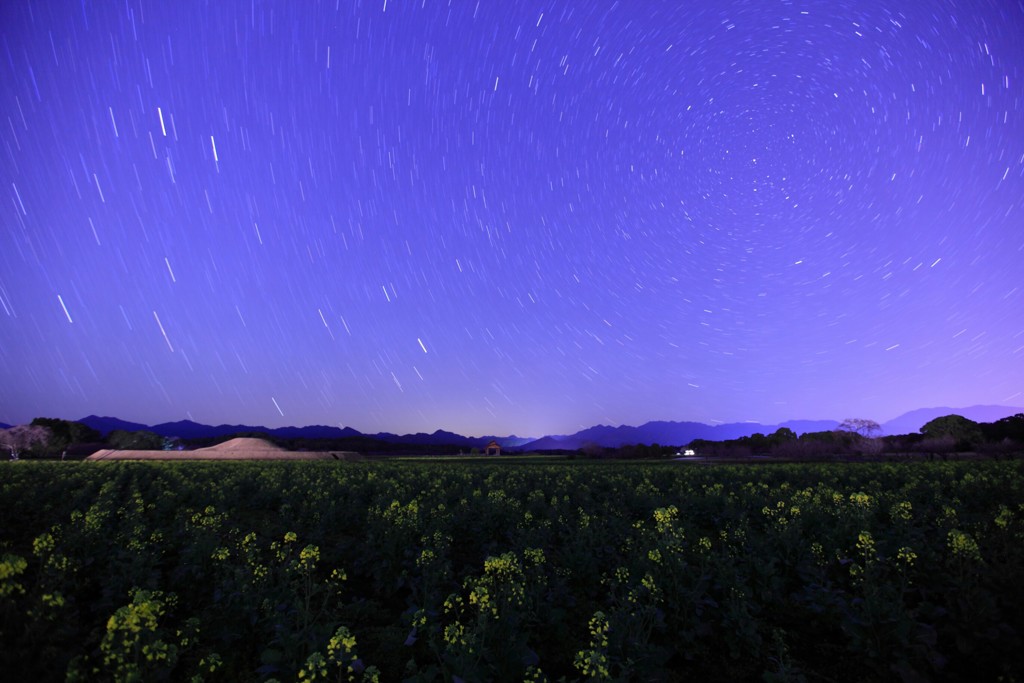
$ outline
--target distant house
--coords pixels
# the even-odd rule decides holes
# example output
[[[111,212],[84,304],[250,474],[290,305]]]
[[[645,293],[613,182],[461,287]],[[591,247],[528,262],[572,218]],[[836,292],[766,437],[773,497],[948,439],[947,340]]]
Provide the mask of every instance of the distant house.
[[[494,455],[501,456],[501,446],[495,440],[491,440],[487,445],[485,449],[485,455],[489,456]]]

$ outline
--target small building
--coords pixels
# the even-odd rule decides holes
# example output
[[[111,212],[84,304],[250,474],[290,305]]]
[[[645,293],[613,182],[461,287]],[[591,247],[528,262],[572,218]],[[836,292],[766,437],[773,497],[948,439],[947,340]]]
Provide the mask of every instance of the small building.
[[[485,455],[489,456],[494,455],[501,456],[501,446],[495,440],[491,440],[485,448]]]

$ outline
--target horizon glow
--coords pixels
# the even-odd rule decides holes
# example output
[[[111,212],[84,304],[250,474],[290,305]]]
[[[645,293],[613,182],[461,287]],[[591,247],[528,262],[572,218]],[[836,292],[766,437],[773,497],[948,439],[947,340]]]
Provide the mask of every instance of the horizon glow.
[[[106,415],[148,424],[188,419],[205,424],[348,425],[364,433],[567,434],[592,425],[671,420],[710,423],[860,417],[884,422],[915,408],[1022,403],[1024,375],[1024,8],[997,0],[833,3],[675,2],[320,2],[116,3],[7,1],[0,9],[0,155],[0,409],[0,422]]]

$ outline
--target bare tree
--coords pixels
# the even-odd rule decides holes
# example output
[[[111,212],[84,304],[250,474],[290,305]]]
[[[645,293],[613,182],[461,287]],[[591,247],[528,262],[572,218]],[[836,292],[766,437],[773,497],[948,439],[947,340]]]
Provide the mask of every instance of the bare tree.
[[[838,429],[844,431],[854,432],[865,438],[873,438],[881,433],[881,428],[879,424],[873,420],[858,418],[847,418],[839,425]]]
[[[45,448],[50,438],[50,431],[44,426],[17,425],[13,427],[0,431],[0,446],[9,449],[11,460],[17,460],[23,451],[35,448]]]

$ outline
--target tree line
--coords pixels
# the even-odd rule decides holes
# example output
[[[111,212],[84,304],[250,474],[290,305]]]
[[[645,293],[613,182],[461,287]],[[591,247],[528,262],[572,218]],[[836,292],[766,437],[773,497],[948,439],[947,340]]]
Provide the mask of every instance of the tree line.
[[[775,456],[794,459],[854,456],[873,456],[885,454],[921,454],[941,456],[954,453],[980,453],[993,455],[1018,453],[1024,450],[1024,412],[989,423],[979,423],[959,415],[953,414],[933,419],[922,426],[918,433],[880,436],[881,428],[876,422],[860,418],[844,420],[835,430],[803,433],[799,436],[786,427],[768,435],[757,433],[752,435],[723,441],[694,440],[687,446],[701,455],[727,457]]]
[[[52,459],[57,458],[80,459],[102,449],[135,450],[189,450],[213,446],[233,438],[246,437],[263,439],[289,451],[352,451],[372,455],[455,455],[463,452],[466,446],[455,444],[426,444],[390,442],[364,435],[334,438],[280,437],[261,432],[242,432],[226,435],[186,438],[166,437],[147,430],[134,431],[114,430],[104,436],[94,429],[82,423],[53,418],[34,418],[31,423],[0,430],[0,446],[11,459],[30,458]]]
[[[860,457],[887,454],[921,454],[945,456],[949,454],[969,452],[996,455],[1024,452],[1024,412],[989,423],[979,423],[955,414],[939,417],[923,425],[918,433],[882,436],[879,424],[869,419],[852,418],[845,420],[834,430],[796,434],[793,430],[783,427],[770,434],[758,434],[720,441],[696,439],[685,445],[631,444],[614,447],[587,444],[577,451],[557,454],[590,458],[635,459],[669,458],[677,455],[682,448],[691,449],[699,456],[733,458],[772,456],[788,459],[819,459],[833,457]],[[445,447],[434,444],[397,444],[364,437],[337,439],[274,438],[262,433],[250,433],[183,440],[165,437],[152,432],[115,430],[104,436],[86,424],[54,418],[37,417],[29,424],[0,430],[0,445],[12,459],[29,458],[81,458],[103,448],[126,450],[176,450],[209,446],[237,436],[248,436],[266,439],[289,450],[352,450],[365,453],[392,454],[396,453],[449,454],[460,453],[460,446]]]
[[[104,436],[94,429],[82,423],[55,418],[37,417],[27,425],[18,425],[0,431],[0,445],[8,454],[11,459],[30,458],[81,458],[103,448],[113,448],[125,450],[172,450],[180,445],[178,440],[166,438],[149,431],[133,431],[115,430]]]

